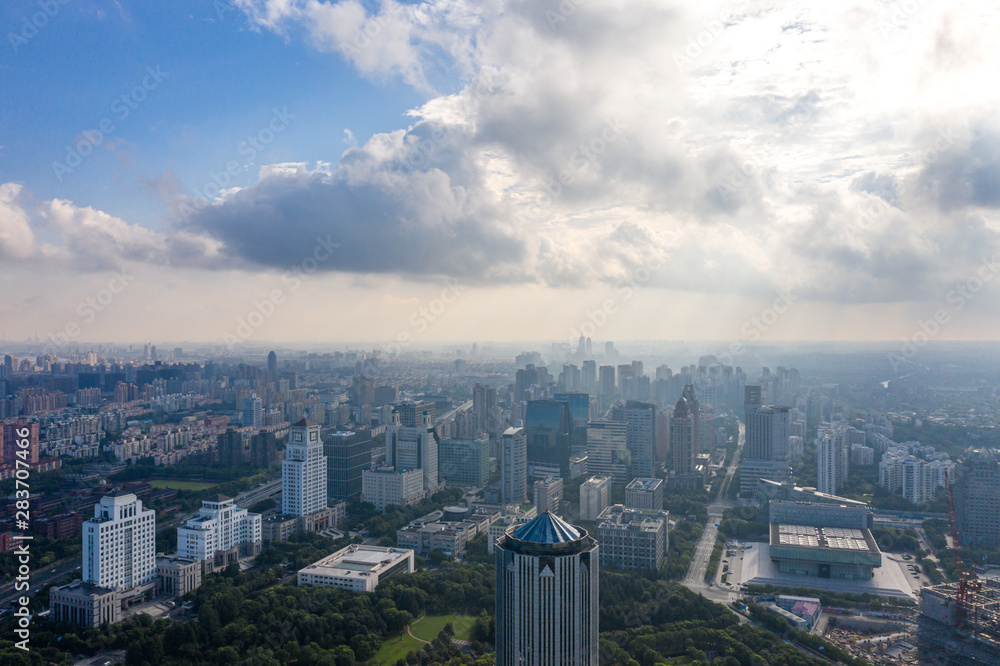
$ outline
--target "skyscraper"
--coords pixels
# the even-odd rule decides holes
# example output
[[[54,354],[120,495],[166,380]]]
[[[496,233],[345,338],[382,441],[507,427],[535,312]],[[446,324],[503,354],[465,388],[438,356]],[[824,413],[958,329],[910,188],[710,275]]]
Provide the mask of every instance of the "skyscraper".
[[[154,582],[156,573],[155,556],[155,511],[143,508],[142,502],[134,494],[118,492],[113,495],[103,497],[94,508],[94,517],[82,523],[83,545],[83,581],[101,587],[123,591]]]
[[[575,454],[581,453],[587,449],[587,423],[590,419],[590,394],[581,392],[567,392],[565,393],[556,393],[553,398],[568,405],[570,420],[570,453]]]
[[[245,427],[263,428],[264,424],[264,415],[262,401],[256,393],[252,393],[243,400],[241,424]]]
[[[534,467],[541,467],[549,471],[558,468],[560,476],[567,478],[570,453],[570,434],[572,422],[568,403],[556,400],[532,400],[527,403],[524,422],[524,428],[527,438],[529,472],[534,474]]]
[[[693,472],[695,464],[695,417],[686,398],[682,396],[676,404],[670,423],[671,434],[670,443],[672,462],[672,470],[677,475],[687,475]]]
[[[619,421],[589,421],[588,426],[588,472],[608,476],[616,483],[622,483],[627,482],[631,462],[630,455],[627,445],[627,424]]]
[[[397,471],[421,469],[423,473],[425,492],[430,493],[436,492],[439,486],[438,469],[438,441],[433,429],[432,419],[433,407],[431,403],[402,403],[391,413],[391,419],[386,429],[386,465],[393,467]]]
[[[596,361],[592,360],[585,360],[582,362],[581,381],[583,391],[590,393],[594,392],[597,388],[597,368]]]
[[[788,407],[765,407],[746,401],[746,441],[740,475],[740,494],[747,497],[756,495],[758,480],[762,478],[781,483],[786,481],[790,477],[789,458],[789,425],[790,416]]]
[[[511,427],[504,432],[501,439],[501,496],[504,503],[524,504],[527,499],[527,437],[523,427]]]
[[[375,389],[374,378],[369,375],[358,374],[353,377],[350,398],[351,403],[355,405],[372,405],[375,401]]]
[[[551,513],[545,512],[526,524],[509,529],[495,544],[495,576],[496,666],[549,666],[553,665],[596,666],[598,662],[599,555],[597,542],[584,530],[572,526]]]
[[[234,428],[227,428],[226,432],[218,435],[217,442],[217,450],[219,463],[224,466],[233,467],[247,464],[249,461],[249,453],[248,442],[241,431]]]
[[[613,399],[616,393],[615,376],[615,370],[614,366],[606,365],[601,365],[598,370],[599,374],[598,380],[599,386],[599,394],[603,400],[609,401]]]
[[[612,419],[616,421],[623,421],[627,423],[627,445],[631,458],[629,475],[633,477],[652,477],[657,467],[656,462],[656,404],[634,401],[628,401],[625,405],[612,408]]]
[[[449,485],[471,487],[483,487],[489,480],[490,472],[489,439],[485,437],[473,439],[445,439],[440,442],[439,451],[439,477]]]
[[[278,373],[276,353],[273,350],[269,352],[267,359],[267,366],[268,378],[272,381],[277,379]]]
[[[327,465],[320,436],[321,427],[304,419],[290,427],[286,448],[286,457],[282,465],[282,512],[287,515],[304,516],[324,509],[327,505]]]
[[[340,431],[327,435],[324,445],[324,452],[327,458],[327,499],[335,501],[345,501],[360,498],[362,490],[362,471],[371,465],[372,457],[372,439],[367,429],[360,432]]]
[[[500,411],[496,387],[477,383],[473,390],[473,412],[478,423],[478,427],[482,432],[486,432],[491,440],[497,442],[503,429],[502,417]]]

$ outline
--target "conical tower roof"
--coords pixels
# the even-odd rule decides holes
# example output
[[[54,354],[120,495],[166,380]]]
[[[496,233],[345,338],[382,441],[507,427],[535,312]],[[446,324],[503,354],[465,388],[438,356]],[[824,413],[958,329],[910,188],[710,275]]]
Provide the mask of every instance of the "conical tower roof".
[[[546,511],[514,531],[513,535],[515,539],[525,542],[543,544],[569,543],[581,539],[581,532],[551,512]]]

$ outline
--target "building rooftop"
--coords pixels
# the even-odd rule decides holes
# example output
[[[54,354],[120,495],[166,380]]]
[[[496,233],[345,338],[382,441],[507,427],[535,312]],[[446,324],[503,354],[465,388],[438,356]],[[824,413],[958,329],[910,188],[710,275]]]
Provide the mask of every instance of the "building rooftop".
[[[876,553],[880,552],[877,547],[871,534],[868,530],[832,527],[820,527],[771,523],[771,533],[770,542],[772,546],[797,546],[812,549],[817,549]]]
[[[231,501],[233,498],[217,493],[203,500],[203,501],[215,503],[222,503],[227,501]]]
[[[352,544],[315,562],[301,570],[299,573],[319,573],[343,577],[360,578],[379,575],[403,560],[412,556],[413,551],[409,549],[389,547],[381,547],[358,544]]]
[[[582,534],[576,529],[554,514],[548,511],[541,514],[529,522],[515,530],[513,534],[514,538],[524,542],[550,544],[559,543],[566,543],[579,540]]]

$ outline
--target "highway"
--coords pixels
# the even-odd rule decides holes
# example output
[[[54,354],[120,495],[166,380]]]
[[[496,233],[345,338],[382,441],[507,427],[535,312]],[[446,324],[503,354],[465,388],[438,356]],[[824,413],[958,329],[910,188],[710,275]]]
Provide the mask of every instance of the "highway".
[[[472,408],[473,404],[473,400],[470,400],[441,415],[434,420],[435,424],[439,424],[447,421],[453,418],[460,411],[464,411]]]

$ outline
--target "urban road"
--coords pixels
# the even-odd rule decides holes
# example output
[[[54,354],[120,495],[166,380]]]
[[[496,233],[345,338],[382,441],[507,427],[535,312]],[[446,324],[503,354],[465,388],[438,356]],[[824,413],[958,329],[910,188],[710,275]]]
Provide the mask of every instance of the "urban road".
[[[80,556],[74,556],[31,572],[31,585],[28,595],[32,596],[48,586],[57,582],[81,568],[82,564]],[[277,479],[239,494],[236,498],[237,505],[247,508],[260,501],[281,492],[281,480]],[[6,608],[9,603],[25,593],[13,590],[13,583],[8,583],[0,593],[0,608]],[[161,532],[167,529],[176,528],[195,515],[191,513],[157,525],[157,532]]]

